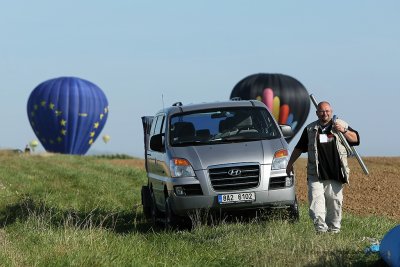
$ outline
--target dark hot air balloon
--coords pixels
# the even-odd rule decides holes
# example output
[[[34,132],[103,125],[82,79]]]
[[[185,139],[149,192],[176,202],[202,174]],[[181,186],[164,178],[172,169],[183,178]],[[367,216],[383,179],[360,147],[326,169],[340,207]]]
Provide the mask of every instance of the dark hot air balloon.
[[[104,93],[99,87],[89,81],[74,77],[62,77],[48,80],[38,85],[30,94],[27,105],[27,110],[29,121],[37,137],[47,152],[54,152],[68,154],[85,154],[99,135],[105,124],[108,116],[108,102]]]
[[[238,97],[245,100],[254,99],[261,101],[267,106],[279,124],[286,124],[291,126],[295,135],[299,131],[306,120],[310,109],[310,102],[309,95],[305,87],[296,79],[287,75],[281,74],[274,74],[260,73],[248,76],[237,83],[234,87],[231,93],[231,98]],[[289,142],[292,138],[285,139]]]

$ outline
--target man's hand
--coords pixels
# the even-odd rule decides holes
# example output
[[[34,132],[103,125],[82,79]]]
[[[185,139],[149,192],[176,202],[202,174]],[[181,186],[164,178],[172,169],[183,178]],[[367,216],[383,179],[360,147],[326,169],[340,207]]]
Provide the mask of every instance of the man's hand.
[[[334,124],[334,128],[335,130],[344,134],[346,131],[347,133],[347,128],[341,123],[337,121]]]
[[[286,170],[287,175],[290,176],[293,171],[293,165],[292,164],[288,164]]]
[[[294,173],[293,166],[294,162],[298,159],[302,152],[300,149],[296,148],[295,148],[292,153],[291,156],[287,165],[286,172],[289,177],[292,173]]]

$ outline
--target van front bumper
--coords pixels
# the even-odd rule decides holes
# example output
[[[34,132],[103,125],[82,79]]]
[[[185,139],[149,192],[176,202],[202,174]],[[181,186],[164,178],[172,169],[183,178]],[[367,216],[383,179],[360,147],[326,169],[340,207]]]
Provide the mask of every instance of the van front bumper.
[[[295,200],[295,190],[293,186],[287,188],[271,190],[256,191],[250,189],[245,191],[241,191],[218,193],[211,195],[182,196],[178,196],[172,191],[170,192],[171,204],[171,208],[176,215],[185,216],[191,212],[198,209],[217,210],[233,211],[236,210],[259,209],[266,208],[283,208],[294,204]],[[255,201],[249,202],[241,202],[225,204],[220,204],[218,201],[218,194],[241,193],[246,193],[249,192],[255,192]]]

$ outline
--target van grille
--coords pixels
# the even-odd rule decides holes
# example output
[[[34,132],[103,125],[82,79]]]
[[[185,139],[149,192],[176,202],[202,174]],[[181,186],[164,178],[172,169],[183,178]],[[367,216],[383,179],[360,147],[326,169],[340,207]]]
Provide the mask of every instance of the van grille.
[[[213,168],[209,169],[209,175],[212,186],[216,191],[235,190],[239,190],[257,187],[259,184],[259,180],[260,174],[259,165],[246,165],[244,166],[234,166],[217,168]]]

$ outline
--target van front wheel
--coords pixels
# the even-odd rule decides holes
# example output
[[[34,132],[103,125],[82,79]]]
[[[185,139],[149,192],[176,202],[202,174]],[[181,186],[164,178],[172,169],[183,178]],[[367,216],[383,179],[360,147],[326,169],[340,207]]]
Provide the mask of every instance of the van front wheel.
[[[153,225],[154,226],[160,225],[159,224],[159,222],[161,213],[157,207],[155,200],[155,197],[153,192],[151,190],[151,197],[152,201],[151,210],[151,221]]]
[[[146,219],[150,219],[152,215],[152,198],[149,186],[142,186],[141,195],[143,209],[143,213]]]
[[[179,226],[179,220],[178,216],[176,216],[172,210],[171,205],[171,200],[168,196],[165,200],[165,228],[168,229],[175,228]]]
[[[300,218],[299,209],[297,198],[296,196],[293,204],[288,208],[289,220],[290,222],[294,223],[298,222]]]

